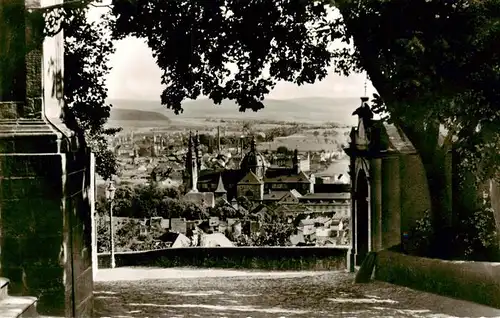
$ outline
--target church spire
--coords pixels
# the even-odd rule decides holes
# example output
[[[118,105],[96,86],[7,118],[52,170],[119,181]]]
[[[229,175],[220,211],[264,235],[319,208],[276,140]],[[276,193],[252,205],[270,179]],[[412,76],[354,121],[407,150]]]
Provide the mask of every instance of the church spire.
[[[255,136],[252,136],[250,151],[253,152],[257,151],[256,150],[257,144],[256,145],[256,140]]]
[[[191,131],[190,131],[188,143],[188,150],[186,156],[186,172],[188,176],[188,186],[189,192],[198,192],[197,188],[198,176],[198,171],[197,160],[193,141],[193,137]]]
[[[367,84],[368,76],[366,72],[365,76],[364,87],[364,96],[367,96]]]
[[[220,174],[219,177],[217,189],[216,188],[215,193],[227,193],[227,192],[224,186],[222,178],[222,174]]]
[[[298,149],[295,149],[294,151],[293,158],[292,160],[294,173],[298,174],[299,172],[300,174],[300,162],[298,154]]]
[[[202,156],[200,143],[199,134],[197,130],[194,139],[194,151],[197,163],[197,168],[200,169],[201,169],[201,158]]]
[[[192,158],[192,151],[193,143],[191,130],[189,133],[187,150],[186,155],[186,166],[185,164],[186,171],[190,173],[192,166],[191,168]]]
[[[219,198],[223,198],[226,199],[227,197],[227,192],[224,186],[222,178],[222,172],[219,176],[219,179],[217,188],[214,192],[215,197]]]

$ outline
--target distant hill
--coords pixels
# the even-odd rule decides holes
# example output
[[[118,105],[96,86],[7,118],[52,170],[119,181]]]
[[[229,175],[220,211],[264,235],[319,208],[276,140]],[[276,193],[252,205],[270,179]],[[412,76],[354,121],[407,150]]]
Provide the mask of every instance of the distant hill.
[[[161,121],[170,122],[170,119],[160,111],[160,112],[147,111],[136,109],[124,109],[113,107],[110,114],[110,120],[115,121]]]
[[[239,112],[239,107],[233,101],[225,100],[219,105],[215,105],[210,99],[200,99],[192,101],[186,101],[183,105],[184,112],[177,116],[158,101],[138,100],[129,100],[117,99],[107,101],[112,104],[114,110],[123,109],[140,109],[146,111],[152,111],[161,113],[166,115],[173,120],[185,118],[205,118],[209,117],[213,118],[236,119],[253,119],[287,121],[297,121],[314,123],[327,122],[336,122],[341,124],[356,125],[356,118],[351,114],[360,104],[359,98],[337,98],[315,97],[308,97],[283,100],[271,99],[264,100],[265,108],[257,112],[249,111],[243,112]]]

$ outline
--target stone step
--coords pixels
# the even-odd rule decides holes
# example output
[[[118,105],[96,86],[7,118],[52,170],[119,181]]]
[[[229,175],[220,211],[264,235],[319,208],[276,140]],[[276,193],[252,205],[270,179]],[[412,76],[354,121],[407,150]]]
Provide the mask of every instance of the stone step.
[[[39,317],[36,309],[37,299],[36,297],[21,296],[17,297],[11,296],[8,295],[8,286],[10,282],[8,278],[0,277],[0,318],[26,318]]]
[[[8,286],[10,281],[8,279],[1,277],[0,278],[0,301],[4,299],[8,296]]]
[[[0,301],[0,316],[3,318],[32,318],[39,317],[36,308],[37,299],[34,297],[29,297],[27,296],[19,297],[8,296]]]

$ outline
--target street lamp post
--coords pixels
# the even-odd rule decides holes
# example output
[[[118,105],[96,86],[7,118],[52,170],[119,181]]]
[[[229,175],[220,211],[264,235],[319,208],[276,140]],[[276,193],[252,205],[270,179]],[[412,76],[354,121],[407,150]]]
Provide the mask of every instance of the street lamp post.
[[[116,264],[115,262],[114,243],[114,234],[113,213],[113,205],[114,197],[116,189],[113,181],[110,181],[108,186],[106,189],[106,198],[109,204],[109,208],[110,228],[110,252],[111,264],[111,268],[115,268]]]

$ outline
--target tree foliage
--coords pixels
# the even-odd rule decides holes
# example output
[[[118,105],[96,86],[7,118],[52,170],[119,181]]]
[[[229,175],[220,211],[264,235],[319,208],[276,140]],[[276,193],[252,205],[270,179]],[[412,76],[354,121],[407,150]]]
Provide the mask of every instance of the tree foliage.
[[[398,125],[412,141],[423,161],[431,195],[433,217],[438,214],[448,214],[452,204],[447,201],[446,156],[451,149],[456,149],[459,174],[466,179],[467,172],[475,172],[478,182],[497,175],[500,113],[498,109],[500,71],[498,43],[500,32],[500,0],[467,1],[423,0],[402,1],[392,0],[361,1],[345,0],[276,1],[228,0],[198,1],[114,0],[112,14],[116,19],[112,29],[115,39],[131,35],[145,39],[162,71],[162,84],[166,86],[161,96],[162,103],[177,113],[182,111],[181,102],[186,99],[194,99],[203,94],[218,103],[225,99],[235,100],[242,111],[247,109],[258,110],[264,107],[262,101],[279,79],[299,84],[312,83],[326,75],[326,68],[334,59],[337,72],[347,74],[365,70],[379,94],[374,96],[373,107],[376,112],[389,114],[389,119]],[[331,22],[327,17],[327,2],[340,10],[341,17]],[[335,39],[354,44],[353,50],[347,47],[331,50],[330,45]],[[439,136],[443,126],[447,129],[445,137]]]
[[[498,152],[500,132],[499,92],[497,88],[500,83],[500,51],[496,48],[500,35],[500,0],[470,1],[419,0],[411,1],[350,1],[339,0],[334,3],[343,15],[338,19],[344,23],[343,38],[344,42],[353,41],[355,50],[337,51],[337,71],[345,74],[355,70],[365,70],[379,94],[375,94],[373,104],[374,111],[389,116],[388,120],[393,122],[404,131],[419,153],[425,168],[432,204],[431,218],[436,237],[431,240],[433,249],[441,251],[452,251],[451,242],[457,238],[452,232],[463,228],[460,224],[473,218],[479,206],[464,201],[477,202],[478,188],[482,182],[497,175],[500,164]],[[454,154],[453,163],[454,184],[450,184],[446,170],[446,160],[451,150]],[[460,216],[460,220],[453,224],[452,213]],[[453,186],[453,196],[449,196],[448,189]],[[455,245],[463,243],[456,241]]]
[[[116,218],[114,218],[115,225],[114,232],[114,246],[116,252],[133,251],[144,251],[165,248],[164,244],[157,241],[160,236],[165,233],[165,230],[156,225],[144,227],[145,226],[140,224],[140,220],[132,219],[121,220],[118,223]],[[110,225],[109,216],[98,216],[96,220],[97,228],[97,244],[98,252],[101,253],[110,252]],[[141,233],[141,228],[148,230]]]
[[[265,224],[261,227],[261,234],[252,236],[252,242],[254,246],[285,246],[290,244],[290,236],[294,233],[295,229],[291,224],[280,222],[273,222]]]
[[[238,205],[249,211],[250,211],[253,209],[254,205],[255,204],[251,201],[245,196],[239,196],[236,200]]]
[[[164,164],[159,164],[152,170],[150,176],[152,181],[161,181],[166,179],[169,178],[173,171],[173,169],[170,165]]]
[[[210,215],[212,216],[219,217],[219,219],[224,220],[228,218],[243,218],[245,215],[241,211],[241,210],[230,205],[223,201],[217,201],[214,207],[210,211]]]
[[[499,13],[500,2],[496,0],[476,1],[465,1],[417,0],[413,1],[335,1],[345,23],[344,41],[354,40],[355,51],[337,55],[343,60],[338,65],[338,71],[344,73],[361,69],[365,70],[380,95],[375,95],[375,111],[388,113],[391,120],[400,126],[424,156],[432,152],[438,145],[439,125],[444,125],[449,132],[443,143],[449,147],[453,139],[457,147],[469,160],[462,163],[478,172],[479,181],[493,176],[498,164],[497,146],[500,119],[498,87],[500,79],[500,52],[495,46],[500,38]]]
[[[91,22],[87,17],[89,6],[83,2],[75,4],[44,11],[45,25],[45,36],[52,36],[62,31],[64,35],[64,65],[64,95],[65,103],[63,111],[65,124],[77,134],[81,142],[89,146],[96,157],[96,171],[103,179],[108,179],[117,172],[116,155],[109,149],[106,137],[114,134],[120,130],[103,128],[110,115],[111,104],[106,103],[107,91],[105,84],[105,78],[111,69],[108,63],[109,57],[114,51],[114,45],[109,33],[110,26],[113,22],[112,17],[109,13],[102,16],[100,21]]]
[[[98,252],[101,253],[110,251],[110,229],[109,218],[105,219],[107,218],[101,216],[97,218],[96,219],[97,242],[97,244]]]
[[[258,110],[264,107],[262,101],[279,79],[301,84],[312,83],[326,76],[332,55],[328,48],[327,33],[322,31],[328,23],[325,1],[304,1],[288,0],[282,1],[216,0],[208,1],[200,0],[162,1],[140,0],[114,0],[112,12],[117,17],[113,34],[117,39],[130,35],[145,39],[162,71],[162,84],[166,85],[161,97],[162,104],[178,113],[182,111],[181,102],[185,99],[195,99],[202,94],[208,97],[218,104],[225,99],[236,100],[242,112],[247,109]]]
[[[200,207],[193,203],[185,202],[180,199],[180,194],[179,189],[158,187],[154,183],[149,185],[129,186],[119,186],[116,191],[114,201],[114,215],[122,217],[137,218],[164,217],[162,218],[185,218],[189,220],[207,219],[209,215],[205,208]],[[98,212],[102,214],[107,212],[104,202],[100,202],[98,206]]]
[[[457,233],[457,242],[461,242],[458,246],[460,255],[462,255],[467,259],[477,261],[499,261],[500,259],[499,245],[497,239],[497,230],[495,227],[494,212],[488,205],[484,205],[471,213],[468,217],[461,220]]]

